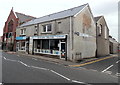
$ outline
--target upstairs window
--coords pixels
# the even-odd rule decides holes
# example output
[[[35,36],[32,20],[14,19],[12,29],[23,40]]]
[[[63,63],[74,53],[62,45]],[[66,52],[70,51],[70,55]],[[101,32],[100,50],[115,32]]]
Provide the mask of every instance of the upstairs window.
[[[35,29],[35,33],[33,34],[37,34],[38,32],[38,26],[36,24]]]
[[[51,32],[52,31],[52,27],[51,24],[46,24],[48,25],[43,25],[43,32]]]
[[[102,32],[102,25],[100,23],[99,33],[101,36]]]
[[[105,38],[106,40],[108,36],[107,32],[107,29],[105,25]]]
[[[20,33],[21,35],[25,35],[26,29],[21,29]]]

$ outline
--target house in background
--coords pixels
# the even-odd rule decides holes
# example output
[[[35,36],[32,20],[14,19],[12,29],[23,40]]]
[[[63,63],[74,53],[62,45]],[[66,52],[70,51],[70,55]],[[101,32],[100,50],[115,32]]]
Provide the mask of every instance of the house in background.
[[[109,40],[110,44],[109,46],[110,50],[109,48],[110,52],[110,54],[117,54],[119,49],[119,43],[113,38],[111,37],[113,36],[109,36]]]
[[[15,40],[16,36],[16,27],[32,19],[35,19],[35,17],[29,16],[21,13],[15,12],[17,13],[14,13],[13,8],[12,8],[6,22],[5,23],[3,30],[3,34],[2,45],[2,49],[5,50],[15,51],[16,47],[16,38]]]
[[[96,22],[96,40],[97,48],[96,53],[96,57],[104,56],[109,55],[110,51],[109,53],[109,29],[105,20],[104,16],[99,16],[94,18]]]
[[[24,24],[23,24],[17,28],[16,33],[17,48],[16,48],[18,52],[24,52],[32,54],[43,54],[55,56],[61,59],[70,60],[79,60],[85,58],[95,57],[96,49],[96,27],[92,13],[90,8],[88,4],[86,4],[73,8],[59,12],[55,13],[45,16],[32,20]]]

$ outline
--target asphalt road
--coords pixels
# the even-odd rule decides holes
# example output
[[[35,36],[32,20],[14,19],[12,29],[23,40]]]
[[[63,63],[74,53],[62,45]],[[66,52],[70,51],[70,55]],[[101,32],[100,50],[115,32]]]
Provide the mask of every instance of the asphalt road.
[[[79,68],[67,67],[63,65],[57,64],[55,63],[42,60],[33,58],[31,57],[22,56],[14,54],[10,54],[3,52],[2,53],[2,82],[5,83],[80,83],[84,85],[84,84],[91,83],[118,83],[118,77],[117,77],[110,75],[107,74],[103,72],[103,73],[101,72],[90,70],[82,68]]]
[[[116,77],[120,76],[120,70],[118,70],[120,67],[120,59],[119,61],[117,54],[116,56],[105,59],[100,61],[88,64],[83,65],[83,66],[78,67],[76,68],[81,68],[81,67],[85,68],[89,70],[92,70],[105,73],[115,76],[118,76]],[[109,56],[108,55],[108,57],[109,57]],[[98,60],[99,60],[99,59],[98,58]]]

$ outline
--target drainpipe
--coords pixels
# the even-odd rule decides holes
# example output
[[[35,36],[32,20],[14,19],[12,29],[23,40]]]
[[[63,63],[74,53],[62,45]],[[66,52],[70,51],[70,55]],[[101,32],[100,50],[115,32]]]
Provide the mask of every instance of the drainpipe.
[[[70,57],[73,57],[72,54],[73,43],[72,40],[72,17],[70,15],[70,44],[71,42],[70,49]]]

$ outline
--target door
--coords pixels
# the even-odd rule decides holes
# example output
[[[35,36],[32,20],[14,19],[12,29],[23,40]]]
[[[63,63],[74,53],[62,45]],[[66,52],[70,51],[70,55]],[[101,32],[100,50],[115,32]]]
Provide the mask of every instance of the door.
[[[26,41],[26,51],[29,55],[29,43],[30,42]]]
[[[61,42],[60,45],[60,57],[61,59],[65,59],[66,57],[66,43],[65,42]]]

